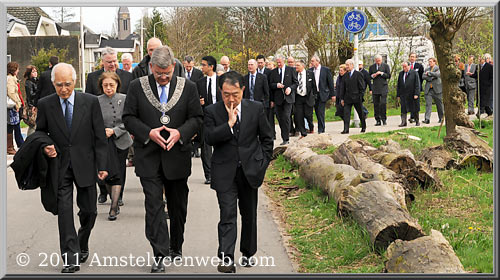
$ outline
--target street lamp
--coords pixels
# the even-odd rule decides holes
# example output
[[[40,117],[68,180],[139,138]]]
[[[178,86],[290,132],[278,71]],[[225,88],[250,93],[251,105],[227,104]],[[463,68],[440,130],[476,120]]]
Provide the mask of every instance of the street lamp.
[[[160,23],[163,23],[168,22],[166,20],[164,21],[160,21],[154,24],[154,29],[153,27],[154,31],[153,29],[154,33],[153,31],[154,35],[152,36],[156,38],[156,34],[155,29],[156,31],[156,25]]]

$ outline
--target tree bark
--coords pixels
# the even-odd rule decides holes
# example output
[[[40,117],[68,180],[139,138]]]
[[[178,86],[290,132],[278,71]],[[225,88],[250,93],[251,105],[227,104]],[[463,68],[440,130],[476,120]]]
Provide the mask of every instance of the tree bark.
[[[479,132],[473,129],[459,126],[457,126],[455,133],[449,135],[444,138],[445,148],[456,151],[462,154],[462,158],[457,165],[460,167],[465,167],[470,164],[474,164],[479,171],[492,172],[493,168],[493,151],[489,144],[478,136]]]
[[[443,170],[453,168],[455,165],[455,161],[450,153],[444,146],[440,145],[441,146],[435,146],[423,149],[419,157],[419,160],[430,165],[432,169],[436,169]]]
[[[386,252],[387,260],[385,264],[385,272],[394,273],[465,273],[464,268],[453,249],[448,242],[439,231],[431,230],[431,235],[418,238],[414,240],[410,241],[397,240],[388,247]]]
[[[436,54],[441,74],[443,97],[443,101],[445,114],[446,128],[447,135],[452,135],[455,131],[455,126],[458,125],[473,128],[474,124],[469,119],[465,111],[466,95],[459,89],[458,84],[460,77],[460,70],[455,66],[452,55],[453,39],[457,29],[454,29],[452,24],[445,26],[441,20],[435,20],[431,25],[430,32],[430,36],[433,40]],[[445,17],[448,15],[443,15],[441,16]]]

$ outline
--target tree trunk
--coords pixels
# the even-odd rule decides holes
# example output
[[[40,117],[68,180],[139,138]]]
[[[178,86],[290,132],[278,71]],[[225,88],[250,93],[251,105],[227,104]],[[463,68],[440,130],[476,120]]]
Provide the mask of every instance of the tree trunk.
[[[435,50],[441,74],[443,97],[446,125],[446,132],[448,136],[455,132],[455,126],[458,125],[474,128],[474,124],[469,119],[465,111],[466,95],[459,89],[458,84],[460,77],[460,71],[455,65],[453,60],[452,51],[453,46],[452,44],[454,36],[457,30],[453,29],[452,25],[445,27],[440,20],[433,24],[431,24],[430,35],[434,43]]]
[[[420,156],[419,155],[419,160],[430,165],[431,168],[436,169],[442,170],[449,169],[454,167],[456,163],[451,154],[445,147],[440,145],[441,146],[435,146],[423,149]]]
[[[439,231],[431,230],[431,235],[418,238],[414,240],[410,241],[397,240],[388,247],[386,254],[387,260],[385,264],[385,272],[394,273],[465,273],[464,268],[453,249],[448,242]]]

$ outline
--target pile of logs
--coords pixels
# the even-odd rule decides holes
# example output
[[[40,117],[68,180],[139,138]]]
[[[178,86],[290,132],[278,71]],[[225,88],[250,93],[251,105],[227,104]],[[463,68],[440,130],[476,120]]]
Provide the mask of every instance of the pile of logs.
[[[419,272],[423,271],[460,273],[465,271],[450,246],[444,246],[447,242],[435,237],[436,233],[426,236],[418,222],[408,212],[406,202],[410,191],[417,186],[438,188],[442,185],[433,169],[426,164],[416,160],[409,150],[402,150],[396,142],[390,142],[378,149],[361,140],[349,140],[338,147],[332,155],[319,155],[310,148],[324,145],[331,146],[330,141],[323,135],[310,135],[304,138],[307,142],[296,141],[281,149],[280,153],[289,161],[298,166],[300,175],[308,185],[319,187],[331,198],[336,201],[338,214],[352,217],[368,231],[371,242],[377,251],[390,248],[391,253],[386,264],[386,272]],[[422,256],[429,256],[433,263],[431,269],[425,261],[421,260]],[[450,266],[450,259],[459,262]],[[423,244],[419,249],[411,249],[415,243],[415,248]]]

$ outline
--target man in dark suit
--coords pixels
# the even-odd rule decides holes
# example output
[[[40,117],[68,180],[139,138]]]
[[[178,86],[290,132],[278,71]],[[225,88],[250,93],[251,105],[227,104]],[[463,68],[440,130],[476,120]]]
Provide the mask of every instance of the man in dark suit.
[[[291,67],[285,65],[285,60],[283,55],[276,56],[277,67],[270,73],[269,80],[271,92],[270,96],[271,104],[276,104],[276,112],[281,132],[282,141],[281,145],[285,145],[288,144],[290,127],[290,117],[293,103],[295,102],[295,92],[297,88],[297,75],[295,70]]]
[[[89,255],[88,241],[97,216],[97,196],[95,183],[98,178],[102,180],[106,178],[107,142],[105,134],[103,118],[98,100],[95,96],[83,93],[75,93],[76,72],[70,64],[60,63],[52,68],[52,78],[57,94],[52,94],[39,100],[36,131],[46,132],[56,144],[45,146],[44,151],[47,156],[53,159],[57,157],[60,163],[60,176],[57,198],[58,226],[59,230],[61,254],[65,261],[62,273],[74,273],[80,269],[79,264],[85,262]],[[77,233],[74,228],[73,209],[73,182],[76,186],[77,194],[77,204],[80,210],[78,214],[81,226]]]
[[[417,62],[416,61],[417,56],[415,52],[410,52],[409,59],[409,65],[410,69],[416,71],[419,77],[420,84],[419,97],[416,101],[416,106],[418,106],[418,112],[420,109],[420,94],[423,90],[422,84],[423,82],[422,76],[424,72],[424,68],[422,64]],[[411,112],[409,122],[411,123],[415,121],[415,117],[413,113],[414,112]]]
[[[420,126],[419,119],[419,108],[417,100],[419,99],[420,95],[420,87],[421,85],[418,74],[415,70],[410,69],[410,62],[403,62],[402,65],[403,70],[399,73],[397,87],[397,98],[401,105],[401,123],[398,127],[403,127],[407,126],[407,113],[410,112],[414,116],[415,120],[416,126]]]
[[[318,94],[316,102],[314,106],[318,122],[318,133],[325,133],[325,109],[326,103],[330,98],[334,102],[336,101],[334,84],[332,74],[329,68],[321,65],[320,60],[318,56],[314,55],[311,59],[312,68],[311,66],[310,70],[314,72],[316,85]],[[309,128],[312,130],[312,127]]]
[[[131,83],[124,106],[123,119],[126,129],[134,135],[135,156],[134,158],[136,175],[140,177],[141,184],[145,195],[146,225],[146,236],[152,246],[155,260],[150,272],[155,273],[164,272],[164,259],[169,256],[173,259],[182,255],[182,246],[184,239],[184,229],[187,213],[188,189],[187,180],[191,173],[191,140],[202,124],[203,113],[200,104],[195,83],[180,77],[173,76],[175,65],[173,53],[169,47],[163,46],[155,49],[151,57],[151,67],[153,74],[135,80]],[[166,197],[171,229],[170,236],[168,229],[164,208],[163,195],[163,189]]]
[[[257,252],[257,209],[258,189],[262,183],[269,163],[272,156],[273,145],[272,132],[266,119],[263,105],[259,102],[242,99],[244,89],[242,76],[233,70],[221,76],[223,101],[206,107],[204,123],[205,131],[205,140],[215,148],[212,159],[212,179],[211,188],[216,191],[220,212],[220,221],[218,225],[218,233],[219,247],[217,253],[222,262],[218,267],[219,272],[234,273],[236,269],[234,263],[234,253],[237,234],[237,206],[238,202],[242,223],[240,249],[242,256],[239,260],[239,265],[249,267],[255,265],[255,258],[251,258]]]
[[[196,82],[202,78],[203,78],[203,74],[202,71],[194,67],[194,59],[192,56],[188,55],[184,58],[185,78],[186,78],[196,83]]]
[[[53,56],[49,58],[49,69],[43,72],[40,76],[37,86],[37,95],[36,99],[38,100],[48,95],[56,92],[56,91],[53,84],[51,80],[51,72],[53,67],[58,64],[59,60],[58,56]]]
[[[352,105],[358,113],[361,123],[361,133],[365,132],[366,130],[365,114],[362,113],[362,104],[363,96],[367,87],[362,74],[354,69],[354,61],[351,59],[347,59],[345,65],[346,63],[347,71],[343,77],[343,82],[340,99],[341,100],[341,104],[344,108],[344,130],[340,133],[345,134],[349,134],[349,128]]]
[[[251,58],[248,62],[248,69],[249,73],[244,76],[244,83],[245,89],[243,94],[243,98],[261,102],[264,106],[265,110],[269,109],[270,104],[269,97],[269,86],[266,75],[257,72],[257,61]]]
[[[120,93],[126,94],[130,83],[133,79],[133,75],[129,72],[118,68],[117,59],[117,52],[113,48],[107,47],[103,50],[102,55],[103,69],[92,72],[88,74],[86,85],[85,92],[98,96],[103,94],[98,85],[99,76],[100,77],[104,71],[109,72],[116,72],[120,79],[121,83],[120,90],[119,88]],[[107,197],[108,193],[106,189],[106,185],[102,182],[98,182],[100,193],[98,199],[98,203],[103,203],[107,201]]]
[[[386,113],[386,109],[388,90],[388,81],[391,76],[390,72],[390,68],[387,64],[382,62],[382,55],[375,55],[375,63],[369,67],[369,73],[373,81],[372,84],[372,91],[374,107],[374,113],[376,121],[375,126],[386,125],[386,120],[387,118]]]
[[[102,93],[98,86],[98,80],[103,72],[115,72],[120,77],[121,83],[120,89],[120,93],[126,94],[128,90],[128,86],[133,79],[133,75],[129,72],[118,68],[117,52],[113,48],[107,47],[102,51],[102,56],[103,68],[99,70],[89,73],[87,79],[85,91],[86,93],[90,93],[96,95],[101,95]]]
[[[490,63],[491,59],[491,55],[487,53],[481,59],[479,74],[479,104],[480,110],[478,111],[478,115],[486,112],[489,116],[493,114],[493,67]]]
[[[258,73],[266,75],[266,77],[269,84],[271,69],[265,67],[266,63],[266,59],[264,55],[260,54],[256,57],[257,65],[257,71]],[[273,133],[273,138],[276,139],[275,124],[275,110],[274,103],[270,102],[270,104],[269,108],[266,108],[266,115],[271,126],[271,129]]]
[[[295,103],[296,111],[297,130],[300,132],[301,136],[300,138],[307,136],[307,132],[305,128],[305,123],[304,118],[306,119],[310,125],[313,121],[313,117],[312,114],[314,105],[316,100],[317,93],[317,89],[314,74],[311,70],[306,70],[305,68],[306,66],[304,60],[298,60],[296,64],[295,68],[298,74],[298,84]]]
[[[217,65],[216,60],[213,56],[206,56],[202,58],[202,71],[205,77],[197,81],[196,83],[198,91],[200,103],[202,106],[204,108],[209,105],[213,104],[222,100],[220,89],[219,80],[217,75],[215,71]],[[203,126],[200,130],[201,146],[201,154],[202,164],[204,172],[205,178],[205,184],[210,184],[211,182],[210,169],[212,153],[212,146],[208,144],[204,141],[204,131]]]

